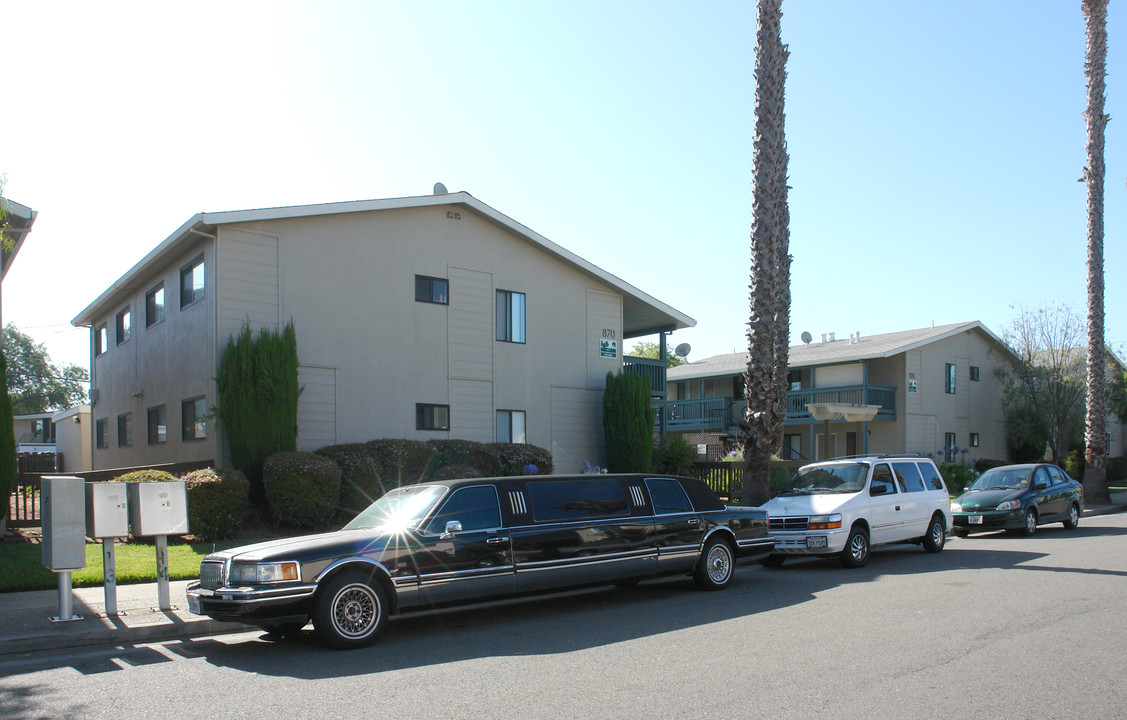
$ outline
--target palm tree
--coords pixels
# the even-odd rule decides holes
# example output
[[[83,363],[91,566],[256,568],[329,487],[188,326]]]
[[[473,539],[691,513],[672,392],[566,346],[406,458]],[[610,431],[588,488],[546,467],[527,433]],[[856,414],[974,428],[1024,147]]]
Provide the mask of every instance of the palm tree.
[[[1087,82],[1087,107],[1085,113],[1087,132],[1087,165],[1083,173],[1087,188],[1088,217],[1087,222],[1087,319],[1088,330],[1086,423],[1085,427],[1086,465],[1083,483],[1087,500],[1097,504],[1109,504],[1110,500],[1106,477],[1106,365],[1104,341],[1104,281],[1103,272],[1104,160],[1105,128],[1109,118],[1104,112],[1107,41],[1107,0],[1081,0],[1086,26],[1086,46],[1085,71]]]
[[[781,0],[758,0],[755,77],[756,96],[753,153],[753,215],[751,235],[750,307],[747,335],[749,351],[745,388],[747,403],[743,429],[744,466],[742,504],[759,505],[768,499],[770,456],[781,445],[786,413],[786,384],[789,337],[790,280],[788,185],[788,157],[784,133],[784,96],[788,50],[781,40]]]

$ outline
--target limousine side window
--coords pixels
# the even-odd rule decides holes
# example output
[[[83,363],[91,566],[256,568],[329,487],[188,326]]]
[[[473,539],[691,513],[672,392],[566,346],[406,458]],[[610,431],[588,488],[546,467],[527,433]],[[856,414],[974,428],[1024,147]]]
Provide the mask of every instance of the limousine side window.
[[[680,483],[669,479],[659,479],[647,478],[646,484],[651,496],[656,514],[667,514],[692,511],[693,509]]]
[[[534,519],[538,522],[548,522],[601,517],[629,516],[630,512],[624,487],[618,479],[596,479],[591,480],[533,482],[526,484]]]
[[[425,532],[435,534],[444,534],[448,521],[457,521],[461,523],[463,531],[494,529],[501,526],[500,513],[496,488],[490,485],[457,489],[444,504],[438,513],[426,527]]]

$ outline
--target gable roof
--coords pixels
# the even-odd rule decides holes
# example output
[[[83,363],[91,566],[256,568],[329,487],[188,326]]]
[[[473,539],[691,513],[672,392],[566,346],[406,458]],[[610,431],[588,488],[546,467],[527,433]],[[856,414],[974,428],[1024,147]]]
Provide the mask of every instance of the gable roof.
[[[0,204],[6,215],[3,233],[13,240],[13,249],[9,252],[0,252],[0,281],[5,277],[12,262],[18,253],[37,216],[37,212],[19,203],[12,201],[7,198],[0,198]]]
[[[465,192],[454,192],[449,194],[357,201],[196,214],[150,252],[71,321],[75,326],[90,326],[111,307],[112,301],[123,292],[136,291],[167,255],[192,242],[198,234],[214,235],[217,226],[241,223],[303,217],[312,217],[395,209],[441,206],[454,206],[469,211],[521,239],[555,259],[617,290],[623,296],[623,336],[629,338],[696,326],[695,320],[551,241]]]
[[[971,330],[979,330],[993,342],[1010,352],[1006,344],[978,321],[974,321],[889,333],[846,339],[790,346],[788,367],[796,368],[831,365],[886,358]],[[747,351],[715,356],[669,369],[666,376],[669,382],[683,380],[730,376],[745,372],[747,367]]]

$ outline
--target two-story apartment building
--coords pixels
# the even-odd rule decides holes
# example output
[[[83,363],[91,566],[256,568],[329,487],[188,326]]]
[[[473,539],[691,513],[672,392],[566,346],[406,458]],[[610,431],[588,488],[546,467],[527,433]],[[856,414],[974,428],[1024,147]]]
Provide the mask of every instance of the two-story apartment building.
[[[953,458],[956,446],[963,458],[1009,459],[1000,387],[994,370],[1014,357],[1004,343],[978,321],[868,336],[857,333],[840,340],[832,334],[789,348],[789,383],[783,455],[787,459],[818,459],[867,453],[936,453]],[[692,435],[692,441],[713,448],[712,453],[739,434],[736,425],[744,410],[743,376],[747,362],[746,352],[736,352],[669,369],[666,423],[670,430]]]
[[[623,340],[693,326],[695,321],[463,192],[448,194],[438,186],[432,196],[197,214],[155,248],[72,321],[90,328],[95,469],[225,459],[225,440],[213,417],[219,358],[228,339],[248,321],[252,329],[277,328],[292,319],[296,327],[301,392],[297,439],[301,449],[379,438],[458,438],[482,441],[524,441],[551,449],[559,472],[576,472],[581,462],[603,460],[601,401],[606,372],[622,368]]]

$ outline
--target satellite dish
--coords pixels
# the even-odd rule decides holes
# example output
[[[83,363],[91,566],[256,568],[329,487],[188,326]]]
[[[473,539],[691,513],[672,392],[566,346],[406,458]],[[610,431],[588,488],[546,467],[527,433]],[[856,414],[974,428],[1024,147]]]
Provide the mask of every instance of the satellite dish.
[[[803,331],[800,336],[801,341],[805,344],[808,345],[812,342],[812,335],[807,331]]]
[[[691,346],[687,343],[682,343],[677,345],[674,351],[675,355],[679,357],[685,358],[689,354],[691,350]]]
[[[434,185],[433,192],[434,195],[444,195],[448,194],[448,190],[442,182],[438,182]]]

